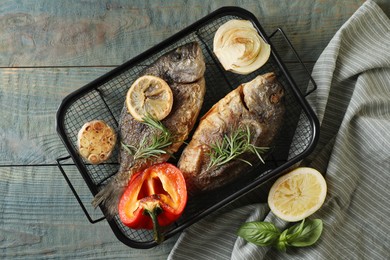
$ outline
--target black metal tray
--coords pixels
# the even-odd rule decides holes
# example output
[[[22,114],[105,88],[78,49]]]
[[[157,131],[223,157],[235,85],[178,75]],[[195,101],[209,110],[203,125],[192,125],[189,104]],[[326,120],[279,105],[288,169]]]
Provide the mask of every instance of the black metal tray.
[[[273,71],[284,87],[286,93],[285,97],[286,113],[282,128],[264,164],[260,164],[250,169],[241,180],[226,186],[216,191],[195,197],[190,197],[183,215],[178,221],[166,229],[163,234],[166,239],[181,231],[202,218],[257,187],[266,181],[276,177],[284,170],[306,157],[312,150],[317,142],[318,134],[318,120],[298,87],[278,55],[270,39],[276,32],[281,32],[296,55],[296,53],[280,28],[268,37],[255,16],[246,10],[236,7],[224,7],[215,11],[169,38],[81,88],[64,98],[57,112],[57,131],[69,153],[69,156],[58,158],[57,163],[63,175],[87,217],[91,223],[95,223],[105,218],[93,220],[91,217],[64,170],[63,161],[71,157],[93,196],[115,174],[118,168],[118,146],[108,162],[98,165],[86,164],[77,153],[77,133],[83,124],[94,119],[100,119],[117,128],[120,114],[128,88],[146,65],[151,63],[164,53],[187,42],[196,41],[200,43],[206,62],[206,92],[204,104],[201,111],[201,116],[215,103],[240,84],[249,81],[258,75]],[[212,45],[214,34],[220,25],[231,19],[241,19],[250,20],[266,42],[270,44],[272,50],[270,59],[263,67],[248,75],[240,75],[224,71],[212,51]],[[152,232],[148,230],[133,230],[123,225],[118,217],[107,220],[118,239],[128,246],[139,248],[149,248],[155,246]],[[309,75],[313,87],[310,91],[315,89],[315,83]],[[298,60],[303,64],[297,55]]]

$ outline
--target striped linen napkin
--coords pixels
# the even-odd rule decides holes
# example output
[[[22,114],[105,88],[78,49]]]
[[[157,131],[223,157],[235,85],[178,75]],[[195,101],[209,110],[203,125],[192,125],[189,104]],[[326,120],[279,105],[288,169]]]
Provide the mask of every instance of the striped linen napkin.
[[[314,68],[312,74],[319,88],[308,97],[309,101],[316,112],[321,123],[320,138],[315,150],[302,164],[316,168],[325,174],[328,186],[328,194],[323,207],[309,218],[321,218],[324,222],[323,234],[314,246],[303,248],[289,248],[287,253],[282,253],[273,248],[255,246],[236,236],[237,229],[246,221],[267,221],[275,223],[278,227],[283,229],[288,226],[271,213],[266,204],[254,204],[222,210],[216,212],[190,227],[182,233],[167,259],[330,259],[390,259],[390,83],[390,20],[374,2],[370,0],[363,4],[349,20],[340,28],[321,55]]]

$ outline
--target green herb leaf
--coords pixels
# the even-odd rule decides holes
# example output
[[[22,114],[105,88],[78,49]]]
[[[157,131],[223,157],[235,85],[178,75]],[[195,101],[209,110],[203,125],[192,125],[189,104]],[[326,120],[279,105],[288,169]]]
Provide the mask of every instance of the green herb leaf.
[[[276,242],[275,246],[278,250],[282,252],[286,252],[287,246],[288,246],[287,239],[287,229],[283,231],[280,235],[277,240],[277,244]]]
[[[302,232],[304,227],[305,220],[304,218],[301,222],[294,225],[288,229],[287,228],[287,232],[286,239],[288,243],[291,241],[293,241],[298,237],[300,236]]]
[[[208,170],[209,169],[216,166],[220,166],[229,162],[235,159],[237,159],[248,164],[252,166],[250,162],[241,158],[236,158],[245,153],[248,152],[255,154],[264,164],[264,159],[260,156],[267,151],[269,147],[258,147],[251,144],[251,134],[250,130],[248,126],[244,128],[239,128],[234,131],[232,131],[230,135],[225,135],[221,141],[210,145],[210,152],[209,154],[210,158],[210,162],[208,166]]]
[[[293,239],[291,239],[288,243],[289,245],[297,247],[304,247],[312,245],[318,240],[321,235],[323,228],[323,224],[322,220],[318,219],[313,219],[315,220],[307,220],[304,224],[303,229],[298,236]]]
[[[279,229],[274,224],[267,222],[248,222],[242,225],[238,231],[238,235],[247,241],[260,246],[273,246],[282,252],[285,252],[289,246],[300,247],[304,247],[312,245],[318,240],[322,232],[323,226],[322,220],[318,219],[310,220],[305,220],[305,219],[280,233]]]
[[[242,237],[247,241],[260,246],[268,246],[274,244],[277,240],[280,234],[279,230],[274,224],[267,222],[248,222],[243,224],[238,231],[238,236]]]
[[[143,123],[147,125],[152,128],[155,133],[154,134],[151,141],[148,142],[145,137],[145,136],[141,139],[139,147],[132,146],[127,144],[121,143],[123,148],[130,154],[134,156],[134,160],[147,159],[153,157],[157,157],[163,154],[165,154],[168,152],[164,149],[168,147],[173,143],[173,138],[171,132],[159,121],[149,116],[145,116]]]

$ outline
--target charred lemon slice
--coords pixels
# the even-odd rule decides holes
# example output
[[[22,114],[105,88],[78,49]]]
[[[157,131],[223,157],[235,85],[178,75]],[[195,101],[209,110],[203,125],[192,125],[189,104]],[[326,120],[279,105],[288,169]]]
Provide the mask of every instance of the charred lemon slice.
[[[171,111],[173,103],[173,94],[171,89],[167,83],[162,79],[158,77],[149,75],[146,75],[139,78],[135,81],[127,92],[126,101],[127,108],[129,112],[136,120],[141,121],[148,115],[152,117],[157,120],[161,120],[165,118]]]
[[[268,198],[268,203],[271,210],[278,217],[286,221],[292,222],[299,221],[311,215],[321,207],[325,199],[327,191],[327,185],[325,180],[321,173],[312,168],[306,167],[300,167],[290,172],[276,180],[270,190]]]
[[[86,160],[92,164],[98,164],[107,160],[111,155],[115,145],[116,141],[116,135],[115,131],[102,120],[95,120],[85,123],[79,131],[78,136],[77,143],[80,155]]]

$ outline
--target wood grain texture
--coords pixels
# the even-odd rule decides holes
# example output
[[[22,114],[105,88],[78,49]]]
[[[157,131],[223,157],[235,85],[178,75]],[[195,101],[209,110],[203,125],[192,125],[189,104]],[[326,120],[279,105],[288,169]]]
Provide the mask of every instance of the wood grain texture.
[[[140,250],[129,248],[118,241],[105,221],[93,225],[89,223],[56,166],[47,166],[54,164],[56,157],[68,155],[55,130],[55,115],[61,100],[70,93],[163,40],[219,7],[227,5],[240,6],[254,13],[268,34],[280,26],[284,29],[303,60],[310,70],[320,54],[334,34],[365,0],[304,0],[294,1],[286,0],[264,1],[245,0],[189,1],[151,1],[103,0],[99,1],[85,0],[54,1],[50,0],[2,0],[0,4],[0,215],[0,259],[166,259],[176,238],[172,238],[162,245],[149,250]],[[285,42],[279,35],[273,39],[296,82],[303,91],[307,85],[308,79]],[[66,170],[85,204],[89,204],[92,196],[74,166],[67,166]],[[376,0],[388,15],[390,4],[389,0]]]
[[[118,259],[124,258],[129,259],[140,259],[147,253],[149,259],[164,259],[171,249],[174,239],[168,240],[162,245],[147,251],[132,249],[119,242],[105,221],[92,225],[87,220],[65,181],[59,174],[57,167],[0,167],[0,259],[51,259],[55,258],[68,259],[101,259],[105,258]],[[74,167],[65,167],[73,182],[77,191],[86,204],[90,201],[91,195]]]
[[[19,165],[28,164],[38,164],[53,163],[56,158],[62,154],[66,154],[64,147],[61,144],[55,129],[55,123],[57,109],[62,100],[65,96],[105,73],[113,68],[26,68],[22,69],[0,69],[0,108],[2,112],[0,115],[0,138],[3,140],[0,143],[0,164],[15,164]]]
[[[87,66],[118,65],[142,52],[206,15],[210,12],[226,5],[235,5],[249,10],[257,17],[268,34],[278,27],[282,27],[287,32],[297,49],[304,59],[315,61],[330,39],[337,30],[365,0],[328,1],[312,0],[289,1],[285,0],[271,1],[236,1],[232,0],[204,1],[148,1],[55,1],[48,0],[34,1],[17,1],[9,0],[1,2],[0,11],[0,66],[6,67],[35,66]]]

